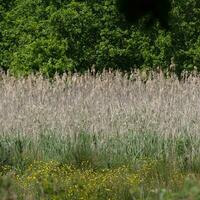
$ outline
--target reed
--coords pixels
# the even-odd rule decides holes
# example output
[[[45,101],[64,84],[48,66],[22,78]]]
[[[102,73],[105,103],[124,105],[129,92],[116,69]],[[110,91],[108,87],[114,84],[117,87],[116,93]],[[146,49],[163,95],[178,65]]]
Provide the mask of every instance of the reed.
[[[57,75],[50,81],[39,75],[31,75],[25,78],[16,79],[10,76],[2,76],[0,83],[0,134],[18,133],[26,135],[32,135],[37,136],[37,134],[47,130],[56,133],[73,136],[78,132],[82,131],[106,137],[116,134],[125,134],[131,131],[140,133],[145,132],[149,132],[161,135],[173,137],[182,134],[188,134],[191,136],[198,136],[200,132],[199,117],[200,119],[200,106],[199,102],[200,96],[200,80],[198,75],[193,75],[189,76],[180,82],[177,77],[173,76],[167,79],[160,73],[149,76],[136,72],[129,74],[123,74],[119,72],[107,72],[105,71],[101,74],[92,75],[92,73],[67,75],[61,77]]]
[[[200,110],[199,102],[200,92],[200,78],[198,74],[186,75],[180,80],[175,76],[166,77],[162,72],[145,74],[138,71],[127,74],[123,74],[118,71],[104,71],[101,75],[90,72],[82,75],[78,74],[60,76],[56,75],[52,80],[46,79],[40,75],[32,75],[22,78],[17,78],[7,75],[1,75],[0,80],[0,193],[6,199],[51,199],[69,199],[69,194],[71,199],[178,199],[182,198],[195,199],[199,195],[200,137],[200,126],[198,122]],[[188,176],[196,178],[187,179]]]

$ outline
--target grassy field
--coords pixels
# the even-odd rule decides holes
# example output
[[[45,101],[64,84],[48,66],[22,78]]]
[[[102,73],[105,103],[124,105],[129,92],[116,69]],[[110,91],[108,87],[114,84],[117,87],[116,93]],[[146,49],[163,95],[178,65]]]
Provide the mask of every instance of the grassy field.
[[[200,126],[199,122],[200,116],[200,77],[194,74],[180,81],[174,76],[165,79],[162,73],[152,74],[148,78],[138,72],[127,75],[123,75],[118,72],[105,72],[94,76],[90,73],[83,75],[76,74],[72,75],[56,76],[50,81],[39,75],[32,75],[26,78],[17,79],[11,76],[1,75],[0,80],[0,196],[2,200],[28,199],[89,200],[138,200],[148,199],[171,200],[196,200],[200,199]]]

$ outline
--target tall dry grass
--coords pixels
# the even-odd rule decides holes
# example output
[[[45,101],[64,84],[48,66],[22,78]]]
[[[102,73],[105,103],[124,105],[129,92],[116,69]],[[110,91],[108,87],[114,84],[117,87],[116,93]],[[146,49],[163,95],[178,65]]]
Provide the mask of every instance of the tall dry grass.
[[[118,72],[104,72],[95,76],[90,73],[83,75],[76,74],[72,75],[55,76],[53,80],[50,81],[39,75],[31,75],[26,78],[17,79],[8,75],[1,75],[0,79],[0,130],[1,134],[17,132],[21,134],[36,134],[46,130],[60,133],[73,135],[80,131],[84,131],[97,134],[110,135],[114,133],[122,134],[130,131],[141,132],[148,132],[166,135],[177,135],[182,134],[199,135],[200,131],[200,77],[197,75],[191,75],[183,81],[179,81],[177,77],[164,78],[162,73],[156,74],[150,77],[144,82],[138,71],[134,72],[127,78],[128,75],[124,75]]]

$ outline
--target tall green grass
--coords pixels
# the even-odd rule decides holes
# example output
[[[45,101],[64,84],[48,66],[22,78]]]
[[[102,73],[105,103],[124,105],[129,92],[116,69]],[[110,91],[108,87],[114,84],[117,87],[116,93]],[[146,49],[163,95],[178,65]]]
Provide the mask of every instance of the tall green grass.
[[[64,137],[61,135],[49,132],[38,134],[36,138],[29,136],[12,135],[0,137],[0,161],[1,165],[9,165],[20,169],[36,160],[41,161],[49,161],[54,160],[64,164],[73,165],[79,167],[86,161],[88,167],[95,169],[113,168],[122,166],[123,165],[133,166],[137,165],[137,160],[145,159],[158,160],[167,168],[168,166],[172,165],[184,172],[200,173],[200,156],[199,158],[200,150],[200,138],[196,137],[192,137],[189,135],[183,135],[171,138],[169,137],[164,138],[163,136],[151,133],[140,133],[130,132],[124,135],[113,135],[107,138],[90,134],[91,133],[80,132],[74,137],[66,136]]]
[[[197,179],[187,179],[186,177],[191,175],[198,177],[200,170],[199,150],[200,140],[194,137],[184,136],[179,136],[175,138],[163,137],[159,135],[151,133],[140,133],[130,132],[125,135],[112,135],[112,137],[105,138],[87,133],[81,132],[72,138],[49,132],[38,134],[36,138],[29,136],[11,135],[0,138],[0,182],[1,193],[8,196],[4,199],[9,199],[10,196],[16,195],[16,199],[53,199],[84,199],[169,199],[178,199],[182,196],[191,196],[190,191],[198,187]],[[88,187],[95,192],[92,195]],[[183,180],[186,179],[185,186]],[[197,189],[197,195],[199,194],[199,190]],[[72,194],[69,193],[72,189]]]

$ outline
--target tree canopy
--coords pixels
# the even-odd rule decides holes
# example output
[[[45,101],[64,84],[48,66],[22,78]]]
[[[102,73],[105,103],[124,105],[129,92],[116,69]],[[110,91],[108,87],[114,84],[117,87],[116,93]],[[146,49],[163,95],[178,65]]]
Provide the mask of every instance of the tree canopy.
[[[14,74],[19,75],[27,74],[31,72],[40,72],[47,75],[52,75],[56,72],[61,73],[69,71],[77,71],[82,72],[89,69],[93,66],[98,70],[110,68],[124,70],[131,70],[136,68],[153,69],[160,67],[166,70],[169,66],[172,58],[176,64],[176,71],[191,70],[195,67],[200,70],[200,0],[181,0],[171,1],[171,9],[167,18],[169,28],[167,31],[162,28],[166,23],[162,16],[154,14],[152,15],[157,19],[148,29],[144,28],[150,19],[148,14],[141,17],[137,23],[130,24],[118,10],[118,0],[16,0],[0,0],[0,68],[7,70]],[[166,16],[168,12],[163,15]]]

